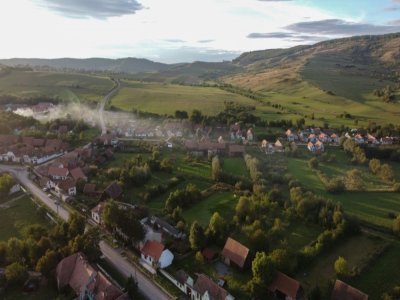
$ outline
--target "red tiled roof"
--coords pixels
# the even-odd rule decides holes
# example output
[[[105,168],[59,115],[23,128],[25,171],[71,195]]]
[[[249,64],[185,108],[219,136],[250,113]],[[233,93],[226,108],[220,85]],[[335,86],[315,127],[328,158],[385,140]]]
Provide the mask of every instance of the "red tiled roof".
[[[223,250],[222,251],[222,256],[223,256],[233,262],[238,266],[242,268],[244,266],[247,256],[249,252],[249,249],[240,243],[233,239],[229,237],[227,240]]]
[[[269,287],[269,290],[273,292],[278,291],[282,293],[287,296],[291,297],[293,299],[297,299],[298,293],[300,288],[300,284],[299,282],[280,272],[278,272],[274,281]]]
[[[82,253],[77,253],[63,259],[57,266],[56,272],[58,287],[62,288],[66,286],[70,286],[74,290],[77,295],[79,295],[84,287],[88,284],[88,288],[90,292],[94,294],[96,300],[118,300],[123,295],[122,291],[111,283],[102,273],[96,271],[87,261]],[[89,284],[91,276],[96,278]]]
[[[48,170],[48,175],[51,176],[55,176],[66,177],[68,174],[68,169],[64,168],[60,168],[52,166],[50,166]]]
[[[75,180],[74,180],[70,178],[59,182],[57,185],[60,189],[67,192],[70,188],[72,188],[76,186],[76,184]]]
[[[161,256],[162,252],[164,251],[165,247],[162,243],[155,241],[147,241],[141,251],[144,255],[152,257],[155,261],[158,261]]]
[[[79,168],[72,169],[70,172],[71,176],[76,180],[82,179],[86,180],[87,178],[87,176],[83,173],[82,169],[78,167]]]
[[[368,300],[368,295],[353,287],[339,280],[336,280],[333,291],[332,292],[331,299],[334,300]]]
[[[211,299],[216,300],[225,300],[226,298],[229,294],[225,289],[221,287],[217,284],[210,278],[204,274],[195,274],[198,276],[196,281],[194,285],[194,289],[200,293],[202,295],[204,295],[206,291],[209,293]]]
[[[121,196],[122,192],[123,192],[121,187],[114,181],[106,188],[104,192],[111,198],[116,199]]]
[[[85,185],[83,191],[83,193],[88,194],[95,193],[96,191],[96,184],[88,183],[86,184]]]

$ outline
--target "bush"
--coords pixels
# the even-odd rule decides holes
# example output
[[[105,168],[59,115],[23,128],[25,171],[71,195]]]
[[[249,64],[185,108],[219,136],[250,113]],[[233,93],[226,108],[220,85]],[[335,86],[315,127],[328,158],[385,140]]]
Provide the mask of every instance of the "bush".
[[[318,159],[314,157],[315,158],[311,158],[308,162],[308,166],[312,169],[318,169],[319,165]]]

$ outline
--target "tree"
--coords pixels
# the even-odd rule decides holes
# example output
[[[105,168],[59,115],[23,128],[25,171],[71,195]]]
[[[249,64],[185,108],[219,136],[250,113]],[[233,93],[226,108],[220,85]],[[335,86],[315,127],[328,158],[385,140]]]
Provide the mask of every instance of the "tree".
[[[47,236],[47,230],[44,226],[37,224],[34,224],[26,226],[21,230],[21,235],[26,239],[31,238],[35,240],[35,241],[39,241],[42,237]]]
[[[381,167],[381,164],[379,160],[377,159],[371,159],[369,162],[369,167],[370,171],[374,174],[377,174],[379,171]]]
[[[275,249],[269,255],[273,263],[276,267],[277,269],[288,272],[290,268],[290,257],[288,251],[285,249]]]
[[[190,119],[190,121],[196,124],[198,124],[202,122],[203,118],[203,116],[200,110],[194,109],[191,114]]]
[[[199,251],[197,251],[195,255],[195,259],[199,267],[200,266],[204,266],[205,262],[204,258],[201,252]]]
[[[271,258],[267,256],[266,252],[257,252],[255,257],[252,263],[252,274],[253,276],[251,280],[250,286],[251,292],[254,297],[259,297],[261,291],[261,295],[265,295],[265,291],[269,288],[268,287],[273,281],[276,275],[276,269],[273,263]]]
[[[340,255],[336,261],[335,261],[334,265],[334,269],[337,275],[341,276],[345,276],[348,275],[349,270],[348,269],[348,264],[346,260],[342,257]]]
[[[398,235],[400,235],[400,216],[399,214],[395,220],[394,218],[393,225],[393,231]]]
[[[218,156],[214,156],[212,160],[212,178],[214,181],[218,181],[220,178],[222,170],[221,167],[220,161]]]
[[[318,169],[319,163],[318,164],[318,159],[314,157],[315,158],[311,158],[308,162],[309,167],[312,169]]]
[[[224,239],[226,230],[226,224],[224,219],[220,216],[218,212],[215,212],[211,217],[209,222],[208,229],[210,235],[215,241],[220,242]]]
[[[131,299],[135,299],[137,295],[138,291],[138,284],[136,280],[130,275],[126,281],[125,284],[125,290],[128,294],[128,295]]]
[[[237,218],[240,223],[244,222],[247,216],[251,216],[252,204],[248,197],[243,196],[241,197],[240,197],[235,209]]]
[[[24,260],[27,255],[25,255],[25,247],[24,242],[14,237],[13,237],[8,240],[7,245],[8,250],[7,253],[7,259],[10,263],[14,262],[18,262]]]
[[[387,181],[392,181],[394,178],[394,173],[393,169],[390,165],[386,164],[382,164],[384,165],[381,165],[379,172],[380,177],[384,180]]]
[[[204,232],[204,230],[201,225],[199,225],[197,221],[194,221],[190,229],[189,239],[190,245],[193,250],[200,250],[205,246],[206,242],[206,238]]]
[[[346,178],[345,183],[346,187],[348,190],[359,191],[363,190],[364,186],[363,180],[361,176],[362,175],[360,171],[357,169],[353,169],[346,172]]]
[[[59,258],[57,254],[54,250],[48,250],[45,255],[41,257],[38,261],[36,265],[36,271],[48,276],[56,267],[59,260]]]
[[[12,285],[13,284],[20,284],[24,282],[28,277],[27,267],[23,266],[20,262],[15,262],[6,267],[5,273],[5,277],[8,283]]]
[[[74,213],[71,213],[68,220],[69,228],[69,237],[72,238],[78,235],[82,235],[84,233],[86,224],[85,218],[76,212],[72,212]]]
[[[14,180],[13,179],[11,175],[7,174],[4,174],[0,176],[0,196],[4,197],[8,195],[10,190],[13,185]]]

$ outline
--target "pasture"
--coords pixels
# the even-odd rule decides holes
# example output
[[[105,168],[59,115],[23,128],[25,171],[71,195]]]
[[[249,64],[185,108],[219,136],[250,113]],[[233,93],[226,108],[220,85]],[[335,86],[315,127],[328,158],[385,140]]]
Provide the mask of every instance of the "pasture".
[[[5,241],[12,237],[20,237],[20,230],[24,227],[33,224],[40,224],[46,226],[49,224],[47,220],[37,213],[37,208],[29,197],[30,196],[23,195],[22,197],[18,198],[14,201],[8,203],[9,208],[3,207],[0,208],[0,240]],[[3,205],[7,204],[6,201]]]
[[[364,221],[389,228],[392,228],[392,220],[388,216],[389,213],[393,213],[398,214],[400,211],[400,198],[398,193],[384,192],[344,192],[340,194],[331,194],[327,193],[323,185],[315,173],[312,172],[307,163],[308,160],[296,158],[288,158],[288,170],[292,177],[298,180],[306,187],[311,189],[319,195],[336,202],[340,202],[343,206],[346,213],[356,217]]]
[[[225,220],[231,220],[234,214],[235,207],[237,203],[238,199],[230,192],[215,192],[215,193],[197,203],[190,208],[183,211],[183,216],[186,221],[190,224],[194,222],[194,221],[198,221],[203,227],[207,226],[211,217],[214,212],[218,212]]]
[[[93,76],[81,74],[69,73],[46,72],[24,71],[15,70],[4,76],[0,77],[0,95],[12,95],[20,97],[31,97],[44,96],[58,98],[65,101],[70,102],[99,101],[113,86],[114,84],[108,77]]]
[[[225,157],[223,160],[222,170],[227,173],[237,176],[242,176],[246,177],[248,176],[248,172],[244,159],[241,157]]]
[[[193,109],[199,109],[204,115],[214,115],[224,110],[224,101],[231,101],[248,105],[255,105],[256,102],[248,98],[212,87],[204,87],[188,86],[169,84],[152,83],[124,82],[122,89],[111,99],[111,106],[130,112],[136,110],[147,112],[156,113],[162,115],[173,115],[176,110],[185,110],[190,114]]]

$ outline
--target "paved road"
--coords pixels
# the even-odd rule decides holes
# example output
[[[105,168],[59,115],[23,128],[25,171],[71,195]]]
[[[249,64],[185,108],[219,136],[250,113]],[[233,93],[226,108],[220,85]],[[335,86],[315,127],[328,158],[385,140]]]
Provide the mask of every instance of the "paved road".
[[[102,132],[102,134],[106,134],[107,132],[106,123],[105,125],[104,116],[104,110],[105,106],[110,98],[120,89],[120,81],[118,80],[116,80],[116,86],[114,86],[112,90],[106,95],[105,95],[100,103],[99,109],[98,111],[100,124]]]
[[[58,212],[59,217],[64,220],[68,220],[69,212],[61,206],[55,204],[55,199],[47,196],[47,193],[44,192],[31,181],[28,176],[28,172],[26,167],[4,165],[0,165],[0,169],[12,173],[25,188],[31,192],[35,196],[40,199],[43,203],[56,213]]]
[[[108,244],[101,240],[100,245],[101,251],[106,258],[114,265],[114,267],[118,269],[120,273],[127,277],[131,275],[138,281],[138,287],[139,291],[149,299],[153,300],[167,300],[172,299],[163,292],[150,280],[122,257],[121,256],[118,251],[109,246]]]
[[[110,262],[116,268],[125,276],[127,277],[131,275],[138,280],[138,287],[141,293],[151,300],[167,300],[172,299],[166,294],[147,277],[141,273],[142,271],[138,269],[123,258],[118,251],[109,246],[104,241],[100,241],[100,248],[102,253]],[[29,179],[26,167],[20,166],[0,165],[0,169],[12,173],[29,192],[37,197],[54,212],[57,212],[57,206],[54,202],[54,199],[49,198],[48,196]],[[58,211],[59,215],[63,220],[67,220],[70,213],[61,206],[58,206]]]

